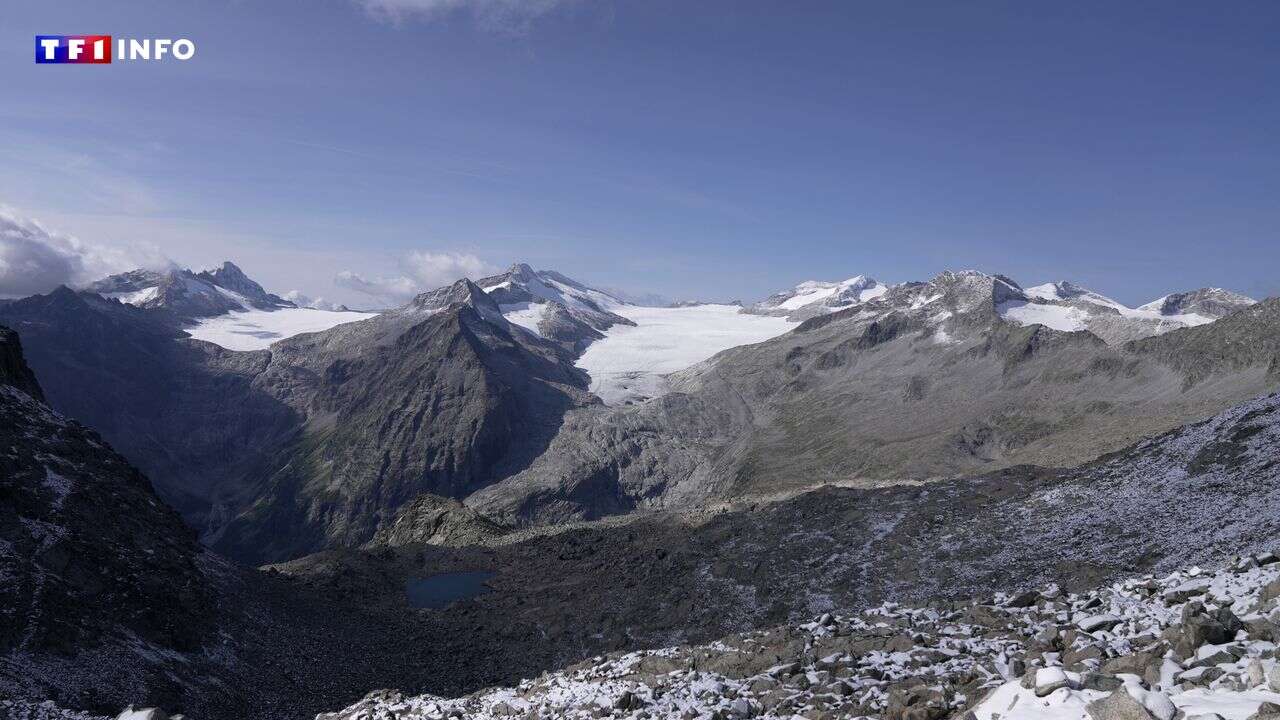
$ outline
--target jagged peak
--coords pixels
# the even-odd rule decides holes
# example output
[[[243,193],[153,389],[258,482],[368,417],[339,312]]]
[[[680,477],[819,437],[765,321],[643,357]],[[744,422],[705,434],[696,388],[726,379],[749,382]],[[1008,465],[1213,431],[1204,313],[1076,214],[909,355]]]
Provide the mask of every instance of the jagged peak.
[[[500,312],[498,305],[482,288],[468,278],[463,278],[450,285],[420,294],[411,301],[408,307],[418,310],[436,311],[455,304],[467,305],[485,311]]]

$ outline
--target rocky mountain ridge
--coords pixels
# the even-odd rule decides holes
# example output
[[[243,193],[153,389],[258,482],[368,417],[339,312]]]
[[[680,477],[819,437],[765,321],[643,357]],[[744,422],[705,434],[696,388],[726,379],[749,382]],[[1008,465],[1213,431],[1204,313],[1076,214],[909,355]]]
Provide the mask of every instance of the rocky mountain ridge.
[[[1136,308],[1131,308],[1101,294],[1067,281],[1055,282],[1024,288],[1009,278],[996,275],[1006,281],[1010,291],[1000,299],[997,310],[1007,321],[1022,325],[1042,324],[1057,330],[1068,331],[1088,330],[1110,344],[1117,344],[1186,327],[1209,323],[1255,303],[1251,298],[1218,288],[1207,288],[1171,294]],[[778,315],[801,321],[866,303],[871,312],[878,311],[873,301],[889,292],[896,285],[886,285],[862,275],[839,283],[808,281],[747,307],[745,312]],[[985,275],[977,271],[960,271],[957,275]],[[921,283],[902,283],[912,287]]]

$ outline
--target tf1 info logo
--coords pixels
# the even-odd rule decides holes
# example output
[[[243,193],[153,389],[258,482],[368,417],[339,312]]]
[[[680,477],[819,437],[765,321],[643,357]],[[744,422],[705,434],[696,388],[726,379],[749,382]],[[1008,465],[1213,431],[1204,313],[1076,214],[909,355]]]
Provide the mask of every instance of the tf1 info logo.
[[[114,42],[111,35],[36,35],[35,40],[35,62],[41,64],[109,64],[116,60],[162,60],[168,57],[186,61],[195,55],[195,44],[189,39],[148,38],[144,39],[117,38]]]

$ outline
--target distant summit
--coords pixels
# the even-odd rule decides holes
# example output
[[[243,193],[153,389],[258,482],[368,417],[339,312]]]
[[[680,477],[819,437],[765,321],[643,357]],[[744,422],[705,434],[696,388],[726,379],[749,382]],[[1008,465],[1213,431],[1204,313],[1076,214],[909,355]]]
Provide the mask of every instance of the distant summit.
[[[538,335],[580,353],[592,342],[603,338],[603,332],[616,325],[634,325],[632,321],[611,311],[630,304],[604,291],[590,287],[554,271],[546,270],[537,271],[527,264],[517,263],[504,273],[479,280],[476,284],[495,301],[508,321]]]
[[[193,319],[218,316],[228,312],[251,309],[268,310],[297,307],[294,303],[265,291],[261,285],[247,277],[239,267],[228,261],[215,270],[195,273],[188,269],[173,269],[162,271],[139,269],[110,276],[91,284],[87,289],[104,297],[139,307],[151,309],[166,309],[183,318]]]
[[[781,291],[747,308],[749,313],[784,316],[797,320],[840,309],[881,297],[889,287],[865,275],[858,275],[840,282],[805,281],[788,290]]]

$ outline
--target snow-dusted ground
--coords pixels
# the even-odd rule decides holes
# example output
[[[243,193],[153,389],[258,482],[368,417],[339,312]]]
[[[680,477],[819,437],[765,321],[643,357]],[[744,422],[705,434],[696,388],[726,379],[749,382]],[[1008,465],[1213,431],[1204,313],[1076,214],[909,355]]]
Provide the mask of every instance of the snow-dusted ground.
[[[303,333],[324,331],[333,327],[374,317],[374,313],[324,311],[307,308],[284,308],[270,311],[250,310],[199,320],[195,326],[186,330],[193,338],[210,342],[231,350],[261,350],[279,340]]]
[[[615,306],[610,310],[635,322],[636,326],[614,326],[605,333],[606,337],[591,344],[576,364],[591,376],[591,390],[611,406],[661,395],[664,391],[664,375],[687,368],[729,348],[763,341],[784,333],[796,325],[783,318],[742,313],[737,305],[699,305],[690,307],[664,308],[629,306]]]
[[[491,688],[460,699],[377,691],[343,711],[318,715],[317,720],[443,720],[454,716],[478,720],[523,717],[587,720],[600,717],[651,718],[960,718],[968,708],[977,720],[1095,720],[1101,716],[1169,720],[1217,712],[1224,720],[1247,720],[1266,702],[1280,703],[1280,669],[1274,656],[1280,569],[1274,553],[1265,553],[1212,573],[1193,567],[1162,577],[1147,575],[1075,595],[1052,586],[1018,596],[999,594],[980,603],[912,607],[889,602],[852,616],[827,613],[806,624],[730,636],[708,645],[643,651],[601,657],[506,688]]]

